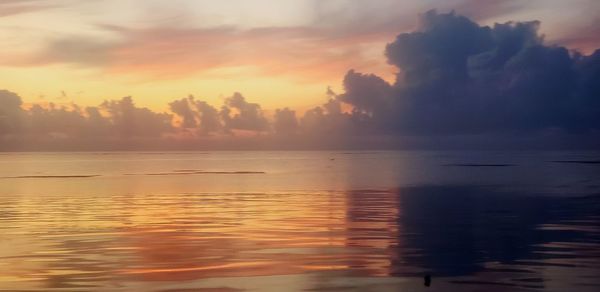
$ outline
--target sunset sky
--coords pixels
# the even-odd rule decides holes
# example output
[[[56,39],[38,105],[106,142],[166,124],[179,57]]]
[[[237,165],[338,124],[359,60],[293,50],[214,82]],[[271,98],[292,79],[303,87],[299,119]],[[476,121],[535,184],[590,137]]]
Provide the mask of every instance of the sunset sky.
[[[0,291],[491,291],[549,291],[600,292],[600,93],[600,0],[0,0]]]
[[[418,1],[290,0],[280,1],[252,0],[210,1],[107,0],[89,1],[60,0],[0,0],[0,36],[4,42],[0,55],[0,150],[57,150],[167,148],[199,149],[290,148],[389,148],[490,143],[498,149],[517,140],[519,145],[559,145],[563,147],[600,147],[600,3],[596,0],[515,0],[481,1],[470,0]]]
[[[339,92],[344,74],[350,69],[374,74],[392,82],[397,68],[387,64],[382,49],[398,34],[416,29],[419,14],[434,8],[441,12],[453,10],[483,25],[497,22],[539,20],[547,43],[555,43],[587,53],[600,46],[599,17],[600,3],[594,0],[474,1],[469,0],[417,1],[284,0],[280,1],[254,0],[210,1],[198,0],[108,0],[88,1],[66,0],[1,0],[0,5],[0,36],[3,40],[3,48],[0,54],[0,83],[2,88],[18,93],[26,104],[49,102],[61,104],[97,105],[104,100],[132,96],[139,105],[155,110],[167,110],[168,102],[191,94],[217,106],[226,97],[237,91],[269,111],[283,106],[302,111],[323,103],[328,85]]]

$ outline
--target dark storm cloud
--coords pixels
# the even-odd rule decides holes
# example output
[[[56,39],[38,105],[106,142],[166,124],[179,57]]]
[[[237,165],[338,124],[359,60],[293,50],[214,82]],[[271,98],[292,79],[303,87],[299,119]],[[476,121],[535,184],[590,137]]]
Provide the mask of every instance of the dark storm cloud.
[[[400,73],[395,84],[389,84],[373,75],[365,75],[351,71],[347,73],[344,84],[346,92],[339,95],[338,99],[369,115],[377,130],[403,134],[474,134],[500,132],[540,130],[555,128],[573,131],[600,129],[599,87],[593,84],[600,83],[598,59],[599,52],[589,56],[572,53],[563,47],[545,45],[542,37],[537,33],[539,22],[525,22],[496,24],[492,27],[480,26],[467,18],[453,13],[440,14],[432,10],[422,15],[420,29],[414,32],[400,34],[395,41],[387,45],[385,52],[389,63],[399,68]]]
[[[375,111],[380,111],[387,107],[392,94],[392,87],[388,83],[378,76],[371,74],[363,74],[350,70],[346,75],[343,81],[343,84],[346,92],[338,96],[339,100],[348,104],[352,104],[356,110],[371,113]]]

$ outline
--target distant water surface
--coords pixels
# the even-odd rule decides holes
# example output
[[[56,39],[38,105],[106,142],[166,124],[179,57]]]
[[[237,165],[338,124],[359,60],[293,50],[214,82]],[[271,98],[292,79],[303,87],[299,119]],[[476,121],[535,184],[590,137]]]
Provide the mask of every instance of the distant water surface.
[[[0,290],[146,291],[388,291],[392,290],[425,291],[598,291],[600,287],[600,169],[598,152],[481,152],[385,151],[279,152],[194,152],[0,153]],[[422,277],[427,274],[432,276],[432,286],[424,287]]]

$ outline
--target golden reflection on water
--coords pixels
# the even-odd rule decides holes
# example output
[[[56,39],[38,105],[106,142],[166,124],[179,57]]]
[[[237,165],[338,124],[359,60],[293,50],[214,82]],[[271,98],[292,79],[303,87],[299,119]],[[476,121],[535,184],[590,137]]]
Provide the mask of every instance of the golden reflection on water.
[[[493,291],[543,289],[549,291],[564,291],[576,285],[578,292],[598,291],[600,264],[600,196],[572,197],[599,191],[600,179],[596,166],[550,163],[557,160],[596,159],[594,155],[577,153],[475,153],[391,151],[375,152],[259,152],[173,153],[25,153],[4,155],[0,163],[0,290],[177,291],[203,289],[293,291],[301,290],[442,291]],[[513,167],[455,169],[462,163],[510,163]],[[424,273],[431,273],[434,285],[425,288],[422,281]],[[556,199],[537,194],[554,194]]]
[[[434,273],[437,291],[450,291],[449,284],[502,289],[509,287],[517,289],[564,287],[567,283],[586,284],[590,292],[600,284],[589,278],[600,270],[600,266],[588,259],[600,257],[600,218],[594,210],[600,205],[596,197],[575,202],[572,212],[563,201],[494,199],[491,194],[471,196],[469,188],[415,188],[407,197],[400,191],[382,191],[370,190],[338,192],[164,194],[44,196],[22,195],[2,198],[0,204],[0,290],[60,290],[177,291],[188,289],[233,287],[252,290],[282,290],[359,289],[365,285],[374,290],[403,288],[413,291],[423,288],[420,277],[426,272]],[[541,207],[561,211],[528,215],[540,203],[547,204]],[[552,278],[563,279],[553,283]],[[461,286],[459,291],[469,291]]]
[[[374,192],[369,197],[363,193],[349,194],[330,192],[285,194],[276,193],[198,194],[158,195],[43,197],[22,196],[3,200],[1,229],[4,240],[0,241],[0,268],[3,272],[0,288],[20,289],[100,286],[107,287],[120,281],[183,281],[214,277],[253,276],[301,273],[311,271],[356,269],[363,274],[387,275],[390,262],[386,248],[397,244],[396,197]]]

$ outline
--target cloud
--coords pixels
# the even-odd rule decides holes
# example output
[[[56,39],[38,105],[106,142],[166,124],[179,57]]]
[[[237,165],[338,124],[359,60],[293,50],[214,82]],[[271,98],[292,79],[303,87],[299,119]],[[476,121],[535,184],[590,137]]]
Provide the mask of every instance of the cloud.
[[[33,105],[27,112],[27,118],[26,129],[28,134],[33,135],[45,136],[45,135],[81,137],[85,137],[87,135],[94,135],[95,133],[88,130],[87,125],[88,123],[86,119],[82,114],[79,108],[75,107],[70,109],[63,106],[58,107],[51,103],[47,108],[45,108],[39,105]]]
[[[131,97],[125,97],[120,100],[114,100],[106,101],[100,105],[100,109],[105,111],[109,114],[109,118],[115,133],[123,137],[142,137],[146,136],[155,137],[161,136],[163,133],[168,132],[172,129],[171,123],[172,117],[170,114],[154,112],[146,108],[140,108],[135,106]]]
[[[0,4],[0,17],[14,16],[19,14],[35,12],[60,7],[60,5],[53,4],[49,4],[44,0],[3,0]]]
[[[600,81],[593,71],[598,69],[596,61],[598,52],[591,56],[572,54],[564,47],[544,45],[542,36],[537,33],[539,22],[525,22],[496,24],[492,27],[480,26],[467,18],[453,13],[440,13],[429,11],[421,16],[421,25],[417,31],[401,34],[386,47],[386,55],[390,64],[396,65],[402,73],[394,84],[388,84],[372,75],[365,75],[350,71],[346,75],[344,86],[346,91],[338,96],[338,100],[348,103],[357,109],[370,112],[370,117],[378,129],[390,133],[426,135],[439,134],[448,135],[541,130],[554,128],[572,131],[600,129],[600,112],[597,88],[591,88],[591,81],[582,85],[583,79]]]
[[[388,83],[378,76],[371,74],[363,74],[350,70],[344,78],[343,83],[346,92],[336,97],[342,102],[353,105],[356,110],[361,112],[372,113],[388,107],[388,102],[392,93],[392,87]]]
[[[225,104],[221,109],[220,114],[223,121],[225,130],[244,130],[261,132],[269,129],[269,123],[263,113],[260,105],[256,103],[248,103],[240,93],[236,92],[225,100]]]
[[[220,110],[204,101],[198,100],[192,96],[174,101],[169,104],[170,109],[180,120],[179,127],[186,130],[191,130],[193,134],[202,136],[211,134],[228,135],[234,134],[237,131],[242,131],[259,133],[271,131],[272,126],[271,122],[265,115],[260,105],[256,103],[248,102],[240,93],[236,92],[231,96],[226,98]],[[287,109],[276,111],[275,121],[273,123],[277,128],[282,125],[289,126],[289,114],[295,114]]]
[[[223,128],[222,122],[219,119],[219,113],[216,108],[210,105],[204,101],[196,101],[195,105],[197,109],[198,116],[200,128],[200,133],[206,134],[219,131]]]
[[[149,18],[136,21],[126,20],[120,25],[110,25],[113,5],[97,5],[109,10],[97,11],[99,18],[94,17],[95,23],[79,23],[74,20],[74,26],[85,25],[84,30],[76,29],[77,33],[67,34],[59,31],[36,41],[42,44],[40,48],[31,46],[31,40],[24,41],[26,46],[17,51],[5,53],[8,57],[4,65],[33,67],[51,64],[68,64],[86,68],[90,67],[111,75],[123,75],[156,81],[194,77],[214,78],[218,77],[283,76],[302,82],[338,82],[340,76],[350,67],[375,73],[387,80],[393,71],[380,57],[379,47],[399,32],[408,31],[415,27],[414,13],[436,7],[446,10],[453,9],[478,21],[489,21],[514,15],[529,15],[544,18],[561,28],[559,21],[541,11],[553,6],[540,1],[501,0],[497,1],[454,0],[440,1],[411,1],[377,0],[366,4],[360,1],[307,1],[304,5],[313,7],[307,10],[304,22],[283,22],[278,26],[253,26],[241,21],[237,23],[205,25],[214,21],[214,15],[205,15],[193,9],[188,9],[171,19],[162,5],[150,4],[145,11]],[[584,35],[571,28],[568,33],[555,40],[589,52],[590,48],[599,43],[594,33],[597,26],[595,21]],[[591,15],[598,10],[589,0],[579,1],[571,6]],[[7,30],[16,36],[23,33],[20,28]],[[584,22],[585,16],[571,22],[576,23]],[[124,15],[132,13],[125,8]]]
[[[310,137],[314,137],[322,139],[337,139],[343,136],[352,136],[360,133],[363,128],[362,122],[358,113],[351,114],[343,112],[342,107],[342,102],[335,99],[329,99],[326,103],[307,111],[300,120],[300,126],[302,134]]]
[[[169,104],[171,111],[181,118],[182,121],[180,126],[185,129],[194,129],[197,134],[206,135],[208,134],[222,131],[223,125],[218,110],[204,101],[197,100],[192,96],[174,101]]]
[[[171,114],[154,112],[146,108],[137,107],[129,96],[118,100],[106,101],[97,107],[82,108],[74,104],[60,106],[50,103],[46,106],[35,104],[26,110],[22,109],[21,97],[11,92],[0,90],[0,140],[8,147],[41,147],[39,150],[47,146],[56,149],[71,149],[75,150],[90,147],[108,148],[124,146],[135,146],[135,140],[151,138],[160,140],[173,131]]]
[[[174,102],[169,103],[170,110],[177,115],[181,117],[182,122],[181,123],[181,128],[194,128],[198,126],[197,116],[197,112],[192,108],[194,105],[194,96],[189,97],[178,100],[172,101]]]
[[[421,11],[425,11],[435,8],[446,10],[453,10],[479,21],[483,21],[517,12],[527,8],[523,1],[513,0],[502,0],[490,1],[468,0],[418,1],[376,0],[366,5],[362,2],[351,0],[336,0],[332,1],[313,1],[314,22],[310,26],[334,30],[336,36],[352,36],[361,35],[365,38],[377,39],[386,38],[386,40],[399,32],[411,30],[415,28],[414,15]]]
[[[46,42],[43,48],[33,54],[15,58],[10,65],[17,66],[35,66],[53,64],[71,64],[83,67],[100,68],[111,74],[132,75],[155,79],[171,79],[197,74],[208,76],[225,76],[229,74],[276,75],[284,75],[303,80],[318,80],[336,77],[347,69],[350,64],[362,68],[385,67],[384,63],[372,57],[368,50],[356,45],[357,42],[364,43],[370,42],[368,36],[355,35],[343,37],[336,37],[334,32],[325,29],[309,27],[276,27],[240,28],[232,26],[206,27],[199,28],[176,26],[134,28],[109,25],[101,25],[102,32],[111,34],[111,38],[99,38],[98,36],[72,35],[61,36]]]
[[[0,135],[10,134],[14,133],[20,129],[24,113],[24,112],[21,108],[22,102],[19,96],[12,92],[5,90],[0,90]]]
[[[517,0],[502,0],[490,1],[468,0],[462,0],[455,3],[450,2],[448,7],[459,13],[477,21],[484,21],[490,19],[508,15],[526,9],[528,3]]]
[[[296,112],[287,108],[282,109],[278,109],[275,111],[273,125],[274,133],[278,135],[293,135],[297,134],[298,128],[298,122],[296,116]]]
[[[219,107],[190,96],[169,103],[170,113],[160,113],[135,105],[131,97],[107,101],[96,107],[37,105],[25,110],[19,96],[9,91],[0,91],[0,134],[4,147],[23,145],[69,145],[76,147],[125,148],[154,146],[167,149],[214,147],[223,148],[333,148],[462,147],[466,146],[507,148],[516,143],[532,148],[557,146],[571,148],[600,146],[600,49],[588,56],[559,46],[547,44],[539,32],[540,22],[509,22],[483,26],[459,14],[430,11],[421,15],[419,28],[412,32],[401,33],[384,48],[387,61],[398,69],[396,80],[390,83],[377,75],[348,70],[343,80],[343,91],[337,94],[328,88],[326,102],[300,115],[288,108],[277,109],[272,116],[265,113],[260,104],[248,101],[240,92],[227,97]]]
[[[403,70],[406,80],[410,84],[421,82],[453,81],[466,78],[467,57],[486,51],[492,44],[492,38],[488,28],[482,28],[467,18],[453,14],[438,14],[434,11],[429,11],[421,16],[421,24],[420,31],[400,34],[393,43],[388,44],[385,51],[389,63]]]

